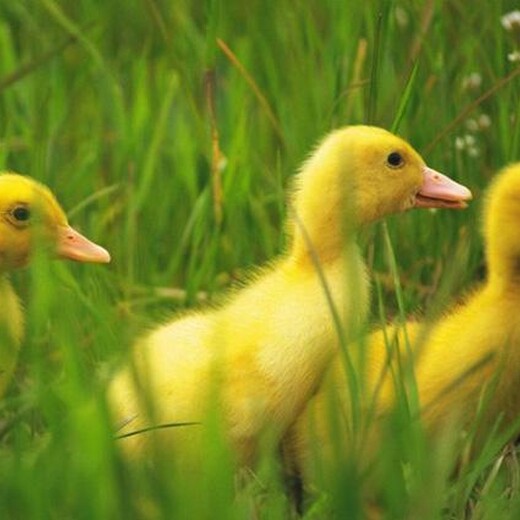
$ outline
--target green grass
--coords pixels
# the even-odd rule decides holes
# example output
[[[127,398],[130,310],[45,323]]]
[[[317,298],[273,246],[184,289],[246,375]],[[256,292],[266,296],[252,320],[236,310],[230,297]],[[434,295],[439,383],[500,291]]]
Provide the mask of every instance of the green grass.
[[[209,444],[208,481],[194,482],[187,477],[175,478],[164,460],[154,470],[126,467],[116,452],[109,421],[100,396],[109,367],[128,350],[137,333],[154,321],[220,292],[251,267],[273,257],[283,246],[284,188],[318,138],[339,125],[368,122],[389,128],[398,123],[400,132],[421,152],[429,165],[470,186],[477,198],[465,212],[416,212],[389,218],[386,227],[376,226],[366,239],[366,255],[375,280],[373,321],[378,322],[377,292],[386,318],[418,312],[437,313],[483,276],[482,244],[479,232],[480,195],[497,168],[520,157],[520,74],[506,57],[520,42],[502,28],[499,16],[517,7],[515,0],[501,0],[472,7],[462,0],[337,2],[185,1],[142,0],[123,3],[98,1],[21,0],[0,3],[0,167],[27,173],[51,186],[70,215],[71,223],[108,248],[114,260],[110,266],[73,265],[37,258],[30,269],[15,274],[14,282],[27,307],[27,334],[16,379],[1,406],[0,461],[0,517],[5,518],[138,518],[146,513],[159,518],[288,518],[289,512],[275,461],[267,460],[254,476],[248,475],[238,497],[232,500],[232,476],[224,454]],[[424,448],[418,433],[397,426],[389,436],[379,487],[390,518],[402,518],[408,509],[414,518],[518,518],[520,509],[517,460],[513,448],[497,458],[497,449],[489,449],[475,462],[462,464],[453,475],[453,450],[449,441],[434,455]],[[353,468],[338,471],[334,489],[316,494],[310,506],[307,518],[355,517],[362,490]],[[455,139],[470,133],[475,137],[478,156],[455,148]],[[492,122],[488,128],[470,132],[466,124],[486,113]],[[474,89],[464,87],[464,79],[477,72],[483,81]],[[386,243],[387,232],[395,255],[397,271]],[[400,455],[408,455],[409,467],[396,464]],[[401,283],[397,300],[395,278]]]

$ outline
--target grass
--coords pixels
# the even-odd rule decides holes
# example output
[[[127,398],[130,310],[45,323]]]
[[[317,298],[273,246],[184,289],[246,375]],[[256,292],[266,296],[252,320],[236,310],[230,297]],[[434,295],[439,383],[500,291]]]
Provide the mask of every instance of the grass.
[[[284,191],[289,179],[317,140],[333,127],[367,122],[399,130],[424,156],[428,164],[470,186],[477,198],[465,212],[416,212],[387,219],[366,238],[366,254],[385,317],[421,312],[438,313],[484,275],[479,227],[480,194],[499,167],[520,157],[520,66],[506,57],[520,42],[500,25],[500,17],[518,6],[513,0],[501,0],[472,8],[461,0],[338,2],[183,1],[141,0],[122,4],[100,1],[22,0],[0,4],[0,166],[32,175],[52,187],[70,215],[71,223],[112,251],[111,266],[70,265],[37,258],[30,269],[13,277],[18,291],[26,303],[27,332],[17,377],[1,407],[0,472],[0,510],[3,518],[139,518],[147,513],[158,518],[285,518],[290,515],[275,461],[265,461],[254,475],[245,475],[240,495],[231,501],[233,477],[223,454],[208,441],[208,481],[194,482],[188,476],[173,477],[165,460],[153,474],[145,468],[127,468],[116,452],[107,415],[99,396],[110,366],[128,350],[137,333],[160,318],[219,293],[251,267],[273,257],[283,246]],[[407,510],[416,518],[517,518],[520,511],[517,455],[513,446],[500,453],[490,447],[476,462],[462,463],[453,476],[453,455],[450,441],[432,456],[420,442],[420,435],[395,426],[389,435],[379,487],[390,518],[403,518]],[[306,518],[353,517],[359,514],[361,486],[354,467],[339,470],[333,490],[315,495]],[[484,115],[490,116],[490,127],[471,130],[467,125]],[[476,146],[456,149],[455,139],[471,134]],[[473,88],[464,82],[474,72],[482,82]],[[403,453],[411,461],[409,467],[397,464]],[[377,300],[374,296],[373,321],[378,321]]]

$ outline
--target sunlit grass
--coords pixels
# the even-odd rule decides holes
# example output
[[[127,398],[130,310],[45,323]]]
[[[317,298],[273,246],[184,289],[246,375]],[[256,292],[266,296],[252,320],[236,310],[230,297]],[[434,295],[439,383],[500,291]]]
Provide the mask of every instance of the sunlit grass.
[[[472,8],[463,0],[435,1],[305,2],[198,2],[149,0],[124,4],[96,1],[24,0],[0,4],[0,167],[30,174],[51,186],[70,215],[71,223],[110,250],[113,260],[110,266],[73,265],[37,258],[30,268],[12,277],[27,309],[26,337],[16,378],[0,408],[0,509],[7,518],[138,518],[146,514],[159,518],[287,518],[289,509],[276,461],[269,457],[254,474],[245,474],[240,485],[217,446],[208,461],[207,483],[172,476],[166,459],[154,467],[128,467],[118,454],[101,395],[107,377],[141,331],[174,311],[215,297],[253,266],[273,257],[284,246],[284,190],[291,176],[321,136],[338,125],[369,122],[390,128],[394,122],[430,165],[471,187],[477,199],[463,212],[415,212],[390,218],[364,237],[366,255],[374,280],[372,322],[414,314],[435,316],[484,276],[480,227],[481,192],[499,167],[520,157],[520,65],[507,59],[518,43],[500,24],[500,17],[518,6],[513,0],[503,0]],[[396,424],[390,424],[380,472],[374,488],[392,519],[411,511],[415,518],[518,518],[518,464],[513,447],[497,457],[496,447],[482,453],[477,461],[462,461],[455,467],[452,438],[430,452],[421,445],[420,432],[403,429],[397,412]],[[356,516],[364,489],[354,466],[339,471],[332,492],[319,491],[308,500],[308,518]],[[417,449],[408,468],[395,463],[412,443]],[[456,140],[469,136],[472,146],[456,147]],[[473,74],[480,76],[480,83],[466,80]]]

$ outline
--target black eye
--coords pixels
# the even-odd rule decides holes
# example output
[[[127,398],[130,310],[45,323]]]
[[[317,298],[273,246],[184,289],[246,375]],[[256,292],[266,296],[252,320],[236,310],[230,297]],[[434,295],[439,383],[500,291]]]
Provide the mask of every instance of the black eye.
[[[18,206],[12,211],[12,215],[17,221],[21,222],[25,222],[29,220],[31,215],[30,212],[29,208],[28,208],[24,206]]]
[[[387,160],[388,165],[392,167],[398,167],[402,166],[404,162],[403,158],[399,152],[393,152],[388,155]]]

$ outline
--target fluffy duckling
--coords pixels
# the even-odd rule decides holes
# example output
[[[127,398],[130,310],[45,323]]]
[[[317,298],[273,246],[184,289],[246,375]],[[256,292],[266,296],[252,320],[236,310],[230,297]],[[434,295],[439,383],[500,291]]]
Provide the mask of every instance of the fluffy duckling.
[[[358,455],[366,449],[369,458],[378,442],[378,426],[373,419],[387,414],[396,402],[396,376],[403,383],[403,367],[412,365],[419,402],[419,416],[427,434],[435,436],[454,427],[458,430],[476,426],[473,450],[477,450],[495,426],[499,432],[507,432],[520,418],[520,276],[520,162],[506,168],[498,175],[489,189],[484,210],[484,235],[488,276],[482,287],[469,295],[464,302],[433,323],[408,323],[405,327],[391,326],[371,334],[359,349],[352,345],[353,363],[362,367],[357,382],[361,397],[360,407],[366,412],[373,407],[368,431],[356,436],[352,422],[352,403],[348,373],[339,354],[332,360],[330,371],[318,393],[312,400],[285,443],[292,468],[304,469],[304,475],[313,480],[313,461],[325,466],[338,463],[338,449],[347,458],[354,453]],[[319,446],[319,453],[309,458],[314,446]],[[520,432],[520,427],[509,431],[512,438]]]
[[[39,239],[44,244],[54,249],[59,257],[85,262],[110,262],[110,256],[106,250],[90,241],[69,226],[66,216],[53,195],[48,188],[27,177],[8,172],[0,172],[0,398],[4,393],[16,366],[17,354],[23,333],[23,313],[18,299],[8,279],[8,271],[27,265],[35,239]]]
[[[363,321],[367,311],[369,290],[364,266],[356,244],[356,234],[359,229],[389,214],[415,207],[441,207],[462,208],[471,197],[469,190],[428,167],[414,149],[400,138],[380,128],[363,126],[350,126],[331,132],[304,164],[295,182],[289,205],[290,248],[279,259],[254,275],[250,283],[235,292],[219,307],[189,314],[161,326],[144,337],[133,349],[131,362],[117,373],[109,386],[108,399],[122,436],[156,425],[189,422],[204,423],[211,405],[216,405],[225,423],[225,435],[239,462],[252,465],[257,454],[258,444],[264,434],[279,435],[291,425],[315,390],[339,340],[339,330],[351,332]],[[128,436],[120,440],[129,456],[138,454],[151,436],[167,443],[170,451],[175,450],[175,459],[193,461],[200,453],[197,438],[201,425],[183,428],[164,428]]]

